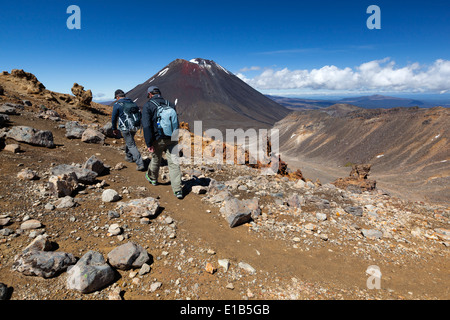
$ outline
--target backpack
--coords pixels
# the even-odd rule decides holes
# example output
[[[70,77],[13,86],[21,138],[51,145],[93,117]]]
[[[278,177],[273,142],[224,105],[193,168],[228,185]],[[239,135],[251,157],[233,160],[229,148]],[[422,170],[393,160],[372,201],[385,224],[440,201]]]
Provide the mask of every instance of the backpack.
[[[157,129],[161,137],[171,137],[174,131],[179,128],[179,123],[177,114],[175,108],[171,107],[168,101],[166,99],[164,103],[160,104],[153,100],[149,100],[156,105],[157,109]]]
[[[127,101],[123,101],[125,102],[119,102],[123,109],[123,113],[125,117],[125,119],[123,122],[125,127],[129,130],[137,130],[140,128],[141,124],[141,118],[142,118],[140,110],[138,106],[133,102]]]

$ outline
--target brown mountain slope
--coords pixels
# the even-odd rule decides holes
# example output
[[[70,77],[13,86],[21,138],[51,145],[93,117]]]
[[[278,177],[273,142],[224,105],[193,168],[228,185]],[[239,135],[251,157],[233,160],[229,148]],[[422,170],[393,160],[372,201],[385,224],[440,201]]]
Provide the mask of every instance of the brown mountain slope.
[[[276,124],[276,128],[280,129],[280,142],[282,155],[291,158],[291,163],[297,158],[313,160],[333,168],[340,167],[354,163],[372,163],[372,174],[384,179],[395,190],[397,185],[407,189],[411,187],[419,193],[435,200],[448,201],[449,196],[450,156],[449,140],[450,112],[447,108],[436,107],[430,109],[410,108],[372,109],[350,108],[346,105],[335,105],[320,111],[316,110],[295,112]]]
[[[177,109],[181,121],[188,122],[192,129],[194,121],[202,120],[204,129],[215,128],[220,130],[241,128],[245,129],[252,128],[271,128],[275,122],[280,120],[287,115],[290,111],[254,89],[237,77],[213,61],[198,58],[188,61],[181,59],[175,60],[149,79],[128,92],[127,96],[135,100],[138,105],[142,106],[147,100],[147,87],[154,85],[160,88],[164,97],[172,101],[177,100]]]

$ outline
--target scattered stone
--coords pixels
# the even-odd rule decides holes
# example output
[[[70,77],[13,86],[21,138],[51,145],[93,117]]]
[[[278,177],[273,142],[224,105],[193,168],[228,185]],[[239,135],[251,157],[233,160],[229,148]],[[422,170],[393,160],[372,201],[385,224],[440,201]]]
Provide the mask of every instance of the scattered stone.
[[[4,147],[4,150],[14,153],[16,153],[20,152],[21,148],[20,150],[20,145],[18,144],[9,144]]]
[[[105,202],[115,202],[121,199],[121,197],[118,193],[118,192],[112,189],[108,189],[102,192],[102,201]]]
[[[31,127],[23,126],[14,126],[6,133],[6,137],[13,139],[19,142],[23,142],[28,144],[50,148],[54,148],[55,147],[53,139],[53,135],[51,131],[38,130]]]
[[[196,194],[206,194],[208,189],[208,188],[204,186],[196,185],[197,186],[192,186],[192,192]]]
[[[113,236],[118,235],[122,233],[122,228],[118,225],[120,224],[113,224],[109,226],[108,231],[109,235]]]
[[[73,171],[68,173],[63,173],[58,175],[54,175],[50,176],[49,181],[49,188],[52,193],[58,197],[63,197],[72,195],[72,194],[78,186],[78,180],[76,175]]]
[[[57,176],[65,174],[69,175],[71,173],[75,173],[76,177],[79,182],[89,184],[89,183],[93,183],[98,175],[97,173],[93,171],[88,169],[75,166],[71,165],[64,164],[53,167],[50,171],[52,175],[56,175]]]
[[[88,143],[99,144],[103,145],[105,140],[105,135],[98,131],[91,128],[87,128],[83,133],[81,139],[82,142]]]
[[[361,229],[361,233],[365,236],[363,237],[369,238],[380,239],[383,235],[384,234],[380,231],[375,229]]]
[[[87,126],[83,125],[76,121],[67,121],[65,125],[66,132],[65,136],[69,139],[81,139],[84,132],[87,128]]]
[[[45,235],[38,235],[35,239],[23,252],[15,257],[12,269],[29,276],[37,276],[45,278],[51,278],[66,270],[71,265],[75,264],[76,260],[72,254],[63,252],[53,252],[49,251],[52,246]]]
[[[210,262],[206,263],[205,270],[205,271],[211,274],[213,274],[217,271],[216,270],[213,265]]]
[[[140,276],[141,274],[141,276],[146,274],[150,272],[151,270],[151,266],[146,263],[144,263],[140,269],[138,273]]]
[[[101,175],[107,171],[107,169],[103,162],[94,155],[87,160],[83,167],[84,169],[88,169],[92,171],[98,173],[96,174]]]
[[[152,283],[149,290],[151,291],[149,292],[154,292],[159,289],[162,285],[162,283],[160,282],[156,282]]]
[[[344,211],[348,213],[353,215],[354,216],[361,217],[363,214],[363,208],[359,206],[348,206],[344,208]]]
[[[238,226],[251,220],[251,211],[243,202],[236,198],[232,198],[225,201],[223,213],[226,220],[231,228]]]
[[[252,266],[245,262],[239,262],[238,266],[242,269],[243,269],[248,272],[252,274],[256,272],[256,271]]]
[[[324,213],[316,213],[316,217],[319,221],[323,221],[327,220],[327,215]]]
[[[124,213],[130,214],[133,216],[141,218],[142,217],[149,217],[154,216],[157,214],[159,207],[159,201],[152,197],[148,197],[143,199],[135,199],[128,202],[122,202],[117,205],[117,210],[121,210]]]
[[[218,262],[219,265],[224,268],[224,271],[227,272],[230,266],[230,261],[227,259],[219,259]]]
[[[24,230],[37,229],[42,227],[42,225],[40,221],[33,219],[25,221],[21,224],[20,229]]]
[[[0,284],[0,300],[6,300],[8,296],[8,288],[5,284],[1,283]],[[2,94],[1,91],[0,94]]]
[[[54,207],[55,205],[57,209],[63,209],[75,207],[77,204],[77,203],[74,198],[73,198],[70,196],[66,196],[62,198],[57,200],[54,204]]]
[[[128,242],[112,250],[108,255],[108,261],[112,266],[121,270],[125,270],[133,268],[138,268],[142,267],[142,265],[150,260],[150,258],[148,254],[143,247],[139,245],[132,242]]]
[[[0,218],[0,226],[5,226],[9,224],[11,220],[11,218],[7,217],[3,217],[5,218]]]
[[[66,283],[67,289],[77,290],[82,293],[90,293],[106,287],[114,281],[115,277],[115,271],[106,262],[102,254],[94,251],[88,251],[67,273],[68,275]]]

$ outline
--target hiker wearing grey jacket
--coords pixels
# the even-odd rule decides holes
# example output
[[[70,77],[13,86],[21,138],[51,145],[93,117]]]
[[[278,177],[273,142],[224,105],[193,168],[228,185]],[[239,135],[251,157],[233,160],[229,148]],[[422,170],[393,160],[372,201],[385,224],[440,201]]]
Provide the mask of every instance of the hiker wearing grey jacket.
[[[145,141],[149,151],[152,155],[151,161],[146,174],[146,179],[153,185],[157,185],[161,160],[163,152],[165,152],[169,169],[169,173],[172,189],[174,194],[178,199],[182,199],[183,195],[181,181],[181,173],[180,166],[176,158],[172,153],[174,149],[177,145],[177,141],[172,141],[170,137],[161,136],[157,129],[157,105],[165,102],[161,95],[159,88],[153,86],[148,89],[149,101],[143,106],[142,113],[142,123]],[[174,104],[169,105],[175,109]]]

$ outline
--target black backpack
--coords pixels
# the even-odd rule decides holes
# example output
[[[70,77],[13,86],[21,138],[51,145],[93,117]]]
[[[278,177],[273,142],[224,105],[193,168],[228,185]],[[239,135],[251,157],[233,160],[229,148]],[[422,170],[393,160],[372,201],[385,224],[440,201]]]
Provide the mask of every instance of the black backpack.
[[[123,102],[118,102],[122,107],[123,108],[123,112],[125,116],[124,124],[125,126],[128,130],[136,130],[136,131],[140,128],[142,116],[139,108],[134,102],[128,101],[121,101]]]

